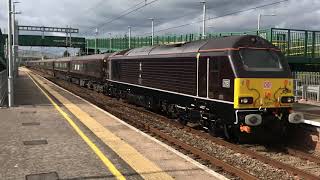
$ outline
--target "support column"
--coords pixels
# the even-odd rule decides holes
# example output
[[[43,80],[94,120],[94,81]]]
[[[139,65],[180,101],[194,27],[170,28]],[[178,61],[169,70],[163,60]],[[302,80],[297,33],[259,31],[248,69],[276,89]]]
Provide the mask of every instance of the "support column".
[[[13,65],[12,56],[12,18],[11,13],[12,15],[12,4],[11,0],[8,0],[8,60],[7,64],[8,70],[8,105],[9,107],[13,107],[14,103],[13,90],[13,78],[12,67],[13,69],[12,63]]]

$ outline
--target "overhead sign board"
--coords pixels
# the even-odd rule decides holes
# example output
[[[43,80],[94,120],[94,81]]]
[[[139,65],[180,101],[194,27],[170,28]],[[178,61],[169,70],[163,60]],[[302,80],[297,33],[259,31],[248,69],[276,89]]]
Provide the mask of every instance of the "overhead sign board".
[[[32,35],[19,35],[18,41],[19,46],[34,46],[53,47],[67,47],[80,48],[84,49],[86,43],[85,38],[79,37],[72,37],[71,40],[71,46],[70,44],[70,40],[68,37],[68,43],[66,43],[66,37],[64,36],[50,36]],[[7,37],[7,35],[4,36]]]

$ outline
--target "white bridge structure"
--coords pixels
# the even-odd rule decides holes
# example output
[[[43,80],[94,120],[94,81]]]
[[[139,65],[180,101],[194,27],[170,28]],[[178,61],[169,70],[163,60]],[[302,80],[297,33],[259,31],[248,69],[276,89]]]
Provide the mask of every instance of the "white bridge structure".
[[[21,59],[21,61],[31,60],[42,59],[48,59],[56,58],[60,57],[56,55],[51,53],[38,51],[28,50],[19,50],[19,59]]]

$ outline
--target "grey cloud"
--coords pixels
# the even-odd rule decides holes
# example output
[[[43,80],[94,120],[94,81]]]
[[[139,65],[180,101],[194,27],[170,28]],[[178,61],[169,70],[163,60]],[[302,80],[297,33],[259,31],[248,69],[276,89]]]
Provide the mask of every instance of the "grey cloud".
[[[93,36],[96,26],[106,23],[109,20],[120,15],[121,12],[134,5],[142,1],[140,0],[92,0],[88,1],[60,0],[25,0],[16,7],[24,13],[19,16],[20,24],[29,25],[61,26],[64,27],[68,25],[80,28],[82,35]],[[256,28],[257,24],[257,17],[259,13],[267,14],[276,13],[277,17],[263,17],[262,22],[262,27],[280,27],[302,29],[319,29],[320,25],[318,20],[320,15],[320,0],[289,0],[289,1],[270,7],[268,7],[226,17],[208,21],[208,26],[213,26],[207,30],[214,32],[227,31],[233,31],[252,30]],[[138,11],[99,28],[99,36],[105,36],[110,32],[114,35],[124,35],[127,31],[128,25],[132,26],[133,35],[147,34],[151,28],[149,17],[155,17],[156,31],[186,23],[197,21],[201,18],[201,7],[200,0],[160,0]],[[278,0],[207,0],[208,13],[207,16],[212,17],[220,16],[224,14],[256,6],[277,1]],[[200,23],[196,23],[188,26],[157,33],[158,34],[177,34],[184,33],[199,32]],[[0,0],[0,28],[6,27],[6,10],[6,0]],[[146,1],[151,3],[151,0]]]

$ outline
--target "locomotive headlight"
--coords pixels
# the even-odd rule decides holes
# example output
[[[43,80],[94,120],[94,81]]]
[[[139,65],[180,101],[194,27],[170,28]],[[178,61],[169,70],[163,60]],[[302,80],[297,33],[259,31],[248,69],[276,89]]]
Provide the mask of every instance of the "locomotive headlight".
[[[253,98],[251,97],[240,97],[239,100],[239,104],[252,104],[253,102]]]
[[[293,96],[285,96],[281,98],[281,103],[294,103],[295,99]]]

